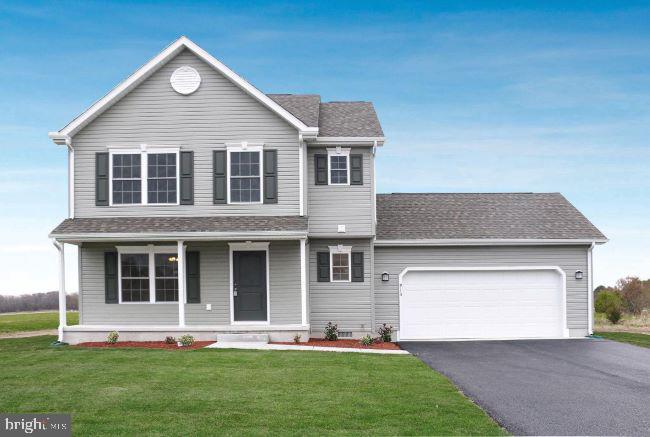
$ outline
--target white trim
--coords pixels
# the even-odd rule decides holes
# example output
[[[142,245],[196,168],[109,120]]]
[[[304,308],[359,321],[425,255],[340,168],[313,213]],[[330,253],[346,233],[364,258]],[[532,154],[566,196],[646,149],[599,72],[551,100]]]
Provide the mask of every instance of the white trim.
[[[593,252],[594,244],[592,243],[588,250],[587,257],[587,276],[588,286],[587,284],[588,292],[588,334],[593,335],[594,304],[593,274]]]
[[[264,162],[263,143],[256,143],[243,142],[239,143],[226,143],[227,159],[226,167],[227,195],[227,204],[241,205],[258,204],[263,204],[264,198],[264,188],[263,183],[264,179],[263,175],[264,169]],[[256,202],[231,202],[231,177],[230,173],[231,165],[231,152],[257,152],[259,155],[259,175],[258,175],[260,183],[260,200]]]
[[[66,326],[64,331],[71,332],[91,332],[114,331],[112,330],[127,332],[164,332],[168,331],[175,332],[182,332],[186,331],[197,332],[230,332],[234,331],[239,332],[243,331],[248,332],[257,332],[306,330],[310,329],[310,325],[290,324],[285,324],[281,325],[239,325],[235,327],[231,325],[191,325],[184,327],[180,327],[176,325],[78,325]]]
[[[303,325],[307,325],[307,296],[306,273],[306,239],[300,239],[300,276],[301,298],[301,321]]]
[[[185,327],[185,305],[186,301],[185,284],[185,254],[186,248],[182,239],[177,241],[177,261],[178,265],[177,270],[178,294],[179,327]],[[154,272],[154,280],[155,278],[155,270]],[[155,290],[155,283],[154,288]]]
[[[56,142],[63,136],[71,137],[129,92],[155,72],[163,64],[186,48],[218,71],[230,80],[237,86],[284,119],[305,135],[314,136],[318,134],[318,128],[307,126],[296,117],[235,73],[215,58],[183,35],[167,47],[152,59],[81,114],[58,132],[50,132],[49,136]]]
[[[603,244],[607,242],[607,239],[594,240],[580,239],[423,239],[421,240],[414,239],[410,240],[376,240],[375,245],[378,246],[497,246],[502,245],[506,246],[531,245],[580,245]]]
[[[476,266],[436,267],[408,267],[400,272],[398,284],[399,290],[399,304],[400,308],[399,312],[400,324],[402,317],[402,308],[401,301],[403,294],[403,278],[408,272],[415,271],[525,271],[550,270],[558,272],[561,276],[562,290],[562,306],[563,322],[561,326],[564,338],[568,338],[569,334],[567,310],[567,288],[566,273],[558,266],[509,266]]]
[[[74,149],[68,141],[68,207],[68,218],[74,218],[75,210],[75,186],[74,188],[75,179],[74,175],[75,169],[75,156]]]
[[[304,217],[304,155],[304,143],[300,134],[299,137],[299,144],[298,142],[299,150],[299,215]]]
[[[235,239],[250,240],[293,240],[307,237],[307,231],[259,231],[249,232],[244,231],[240,232],[178,232],[156,233],[95,233],[73,234],[50,234],[49,237],[61,242],[71,242],[115,241],[148,242],[153,240],[160,241],[176,241],[180,239],[187,241],[231,241]]]
[[[335,149],[329,148],[328,147],[327,151],[328,156],[327,163],[328,185],[333,186],[350,186],[350,148],[335,147]],[[331,170],[332,172],[331,164],[331,160],[333,156],[346,156],[346,171],[347,169],[346,183],[332,183],[331,178]]]
[[[358,145],[362,144],[373,145],[377,142],[377,146],[382,146],[385,141],[385,137],[331,137],[319,136],[312,139],[308,139],[310,144],[316,145],[331,144],[352,144]]]
[[[241,243],[229,243],[229,273],[230,307],[230,321],[231,325],[248,325],[257,326],[270,325],[271,316],[270,305],[271,305],[270,294],[271,289],[270,284],[270,279],[269,242],[254,242],[249,241]],[[234,282],[233,259],[233,253],[236,251],[264,251],[266,260],[266,281],[267,313],[266,321],[234,321]]]
[[[59,291],[58,295],[59,301],[59,316],[58,337],[58,341],[63,342],[63,332],[67,324],[66,301],[65,267],[65,257],[64,244],[53,240],[53,245],[57,248],[59,255]]]
[[[109,157],[109,207],[115,207],[146,206],[176,206],[180,205],[180,148],[177,146],[153,145],[141,144],[139,148],[127,147],[108,147]],[[148,154],[176,154],[176,197],[177,199],[175,203],[150,203],[148,197]],[[141,154],[141,170],[140,174],[141,192],[141,203],[113,204],[113,156],[116,154],[120,155],[133,154]]]
[[[117,261],[118,273],[118,304],[125,305],[158,304],[176,304],[180,302],[181,298],[181,277],[180,279],[181,260],[178,251],[178,246],[166,245],[158,245],[149,244],[137,246],[116,246],[118,257]],[[140,301],[122,302],[122,283],[121,260],[122,254],[146,254],[148,258],[149,299],[149,301]],[[179,264],[179,268],[178,279],[179,285],[178,302],[172,301],[156,301],[155,278],[155,259],[154,255],[161,253],[176,253]]]
[[[351,273],[352,269],[351,262],[351,256],[352,246],[347,246],[339,245],[337,246],[329,246],[330,258],[330,282],[351,282]],[[348,261],[348,280],[334,280],[333,273],[333,254],[346,254]]]

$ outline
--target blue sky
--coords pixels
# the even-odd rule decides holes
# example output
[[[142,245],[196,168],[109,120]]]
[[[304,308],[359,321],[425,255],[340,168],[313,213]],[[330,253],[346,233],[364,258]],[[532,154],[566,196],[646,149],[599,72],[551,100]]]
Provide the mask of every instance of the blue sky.
[[[379,192],[420,191],[450,192],[560,191],[591,219],[612,241],[595,250],[596,283],[610,284],[623,275],[650,277],[650,122],[650,4],[630,2],[346,2],[98,2],[0,2],[0,206],[0,274],[0,294],[57,290],[56,253],[46,235],[66,214],[66,152],[49,141],[46,132],[60,128],[180,35],[189,37],[265,92],[320,93],[324,100],[373,100],[389,140],[378,156]],[[72,275],[70,289],[77,289]],[[68,261],[74,267],[74,252]]]

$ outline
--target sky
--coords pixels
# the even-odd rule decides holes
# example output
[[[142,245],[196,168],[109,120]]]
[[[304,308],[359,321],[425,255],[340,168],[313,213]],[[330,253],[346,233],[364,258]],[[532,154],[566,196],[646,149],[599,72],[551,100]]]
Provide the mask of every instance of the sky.
[[[319,93],[323,100],[368,100],[374,102],[388,140],[377,158],[378,192],[561,192],[611,239],[594,250],[595,284],[611,284],[625,275],[650,276],[650,3],[589,1],[581,2],[461,2],[330,1],[316,2],[72,2],[0,1],[0,295],[58,290],[57,253],[47,235],[67,214],[67,153],[48,139],[47,132],[59,129],[178,37],[186,35],[265,93]],[[71,246],[67,253],[68,291],[77,291],[76,252]]]

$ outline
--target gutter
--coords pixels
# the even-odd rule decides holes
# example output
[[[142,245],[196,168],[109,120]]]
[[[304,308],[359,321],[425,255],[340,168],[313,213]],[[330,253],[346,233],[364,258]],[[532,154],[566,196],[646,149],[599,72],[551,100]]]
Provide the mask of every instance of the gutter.
[[[427,246],[507,246],[530,245],[584,245],[603,244],[609,241],[608,239],[592,240],[594,239],[424,239],[420,240],[416,239],[404,240],[381,240],[377,239],[374,246],[392,247]]]

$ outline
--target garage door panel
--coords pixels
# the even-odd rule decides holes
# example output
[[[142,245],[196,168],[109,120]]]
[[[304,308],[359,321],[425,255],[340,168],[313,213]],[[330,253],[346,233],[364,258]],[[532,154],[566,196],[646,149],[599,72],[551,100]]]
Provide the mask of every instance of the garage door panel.
[[[400,301],[400,339],[503,338],[558,337],[562,335],[563,310],[562,301],[563,297],[561,275],[556,270],[531,270],[455,271],[411,271],[404,276]]]

